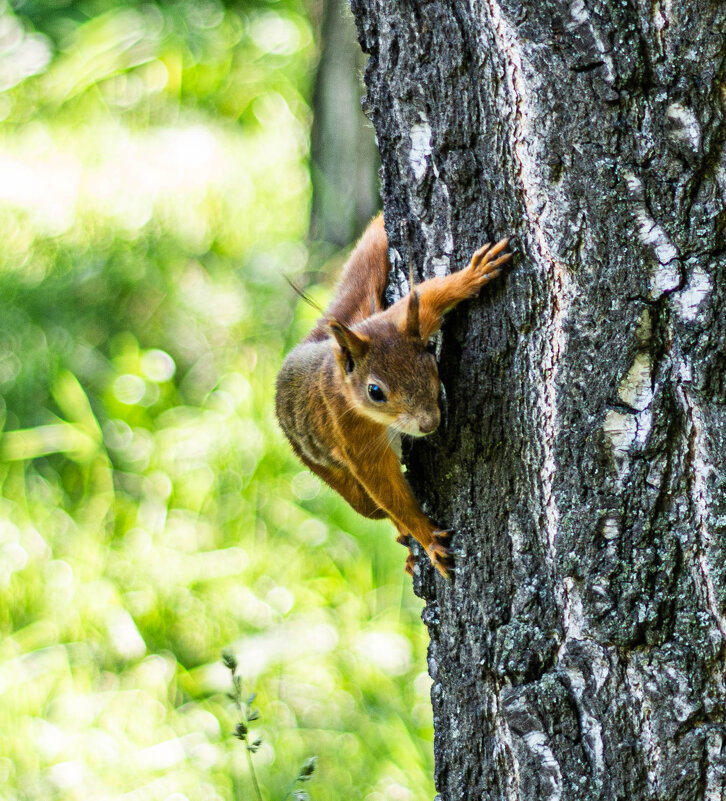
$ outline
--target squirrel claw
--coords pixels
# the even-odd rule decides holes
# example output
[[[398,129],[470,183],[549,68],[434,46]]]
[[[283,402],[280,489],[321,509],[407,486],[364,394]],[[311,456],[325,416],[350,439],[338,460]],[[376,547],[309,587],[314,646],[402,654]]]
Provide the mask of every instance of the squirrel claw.
[[[441,560],[436,559],[431,561],[433,565],[445,579],[451,579],[454,568],[453,563],[445,562]]]
[[[434,539],[426,549],[432,564],[445,578],[450,578],[451,572],[454,568],[454,552],[443,544],[441,540],[450,536],[451,531],[436,531],[434,534]]]
[[[509,240],[505,239],[500,241],[494,246],[487,244],[475,252],[471,260],[471,268],[480,281],[487,282],[497,277],[501,272],[498,268],[511,259],[513,254],[509,253],[500,254],[507,247]]]

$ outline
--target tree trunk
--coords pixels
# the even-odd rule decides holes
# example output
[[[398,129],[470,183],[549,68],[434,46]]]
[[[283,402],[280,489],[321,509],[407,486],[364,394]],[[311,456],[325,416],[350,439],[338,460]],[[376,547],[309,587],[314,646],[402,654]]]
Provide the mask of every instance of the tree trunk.
[[[452,313],[438,348],[445,411],[440,432],[410,448],[407,473],[427,512],[443,527],[453,528],[458,570],[449,584],[420,559],[414,586],[426,600],[435,729],[436,784],[442,800],[726,799],[725,663],[726,619],[726,254],[724,249],[726,4],[712,0],[484,0],[474,3],[352,0],[361,44],[369,54],[367,107],[381,147],[384,205],[394,267],[404,271],[413,262],[420,277],[462,268],[476,246],[512,234],[516,265],[491,290]]]
[[[313,102],[313,122],[311,134],[311,171],[313,188],[310,238],[322,245],[327,244],[331,252],[347,246],[356,239],[379,208],[377,177],[379,161],[372,129],[360,110],[360,73],[363,67],[363,56],[355,42],[353,22],[348,4],[343,0],[324,0],[322,7],[323,15],[320,33],[321,54],[316,75]]]

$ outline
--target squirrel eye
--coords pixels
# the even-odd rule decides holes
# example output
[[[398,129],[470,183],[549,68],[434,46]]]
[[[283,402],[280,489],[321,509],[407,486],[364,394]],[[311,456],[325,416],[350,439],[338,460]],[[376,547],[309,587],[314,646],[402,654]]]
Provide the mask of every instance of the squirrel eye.
[[[386,400],[385,394],[377,384],[372,383],[367,386],[368,394],[372,401],[379,403],[385,402]]]

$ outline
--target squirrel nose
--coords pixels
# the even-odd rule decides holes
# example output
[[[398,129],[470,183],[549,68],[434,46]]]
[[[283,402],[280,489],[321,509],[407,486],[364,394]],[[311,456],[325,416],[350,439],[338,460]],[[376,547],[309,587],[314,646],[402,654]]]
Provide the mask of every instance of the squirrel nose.
[[[425,435],[431,433],[437,429],[439,424],[440,416],[441,415],[437,414],[424,419],[419,421],[419,429],[421,433]]]

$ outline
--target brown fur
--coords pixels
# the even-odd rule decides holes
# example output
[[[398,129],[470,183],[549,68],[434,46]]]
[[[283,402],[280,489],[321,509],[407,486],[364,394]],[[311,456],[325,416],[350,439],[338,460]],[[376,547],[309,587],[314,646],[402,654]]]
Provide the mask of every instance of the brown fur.
[[[474,254],[468,266],[455,274],[422,282],[412,293],[385,310],[384,294],[390,267],[382,215],[370,223],[343,270],[336,295],[325,316],[307,338],[288,355],[278,376],[276,402],[278,419],[296,454],[307,466],[347,500],[355,510],[369,518],[389,517],[399,531],[398,541],[405,542],[410,534],[424,547],[433,563],[444,576],[452,565],[452,556],[443,541],[449,534],[438,529],[422,512],[402,473],[394,447],[400,433],[418,436],[433,432],[439,425],[439,378],[435,360],[425,347],[430,336],[439,329],[444,314],[459,302],[476,294],[487,282],[496,277],[511,254],[499,255],[507,245],[506,239],[491,248],[488,244]],[[386,399],[376,402],[368,386],[375,385]],[[412,573],[413,561],[410,553],[405,567]]]

